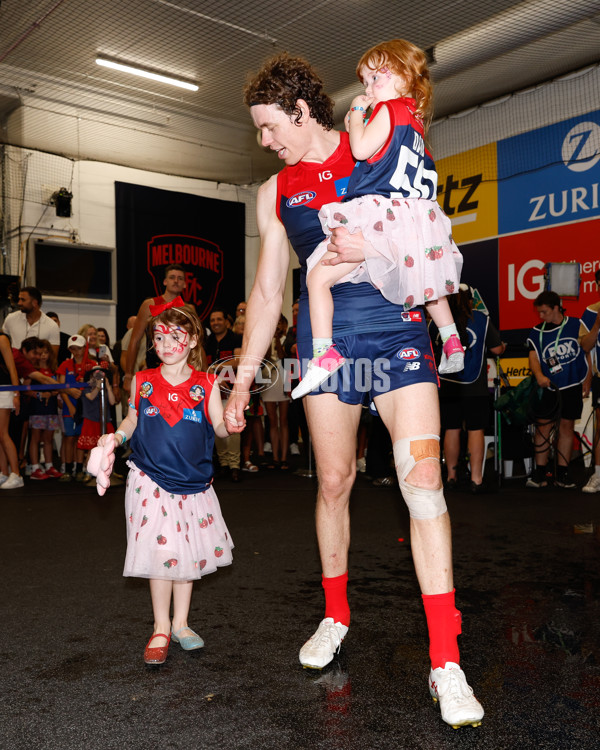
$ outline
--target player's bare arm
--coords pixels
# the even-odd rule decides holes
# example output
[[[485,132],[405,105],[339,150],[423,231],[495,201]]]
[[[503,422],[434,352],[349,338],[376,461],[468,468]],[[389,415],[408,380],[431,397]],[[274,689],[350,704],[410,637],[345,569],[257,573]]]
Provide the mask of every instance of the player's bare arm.
[[[229,421],[228,430],[235,422],[237,427],[236,431],[241,431],[245,423],[243,412],[249,400],[249,390],[254,378],[257,364],[269,347],[280,317],[289,263],[289,247],[286,232],[276,213],[276,201],[277,189],[276,176],[272,176],[259,190],[257,198],[257,219],[261,242],[261,248],[255,280],[247,305],[244,335],[234,391],[225,409],[225,418]]]
[[[149,307],[152,301],[151,299],[147,299],[141,305],[138,311],[127,350],[126,363],[125,362],[123,385],[126,392],[129,392],[131,380],[133,373],[140,343],[145,331],[149,318]]]

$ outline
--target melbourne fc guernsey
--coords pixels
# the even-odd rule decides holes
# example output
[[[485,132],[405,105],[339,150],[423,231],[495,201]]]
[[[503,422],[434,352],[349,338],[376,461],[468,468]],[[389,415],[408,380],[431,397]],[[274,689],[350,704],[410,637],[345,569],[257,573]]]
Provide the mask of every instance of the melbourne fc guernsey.
[[[406,97],[378,103],[373,112],[372,119],[383,106],[387,108],[391,123],[390,132],[385,144],[377,153],[367,160],[358,162],[350,178],[345,200],[364,195],[379,195],[389,198],[420,198],[435,201],[437,194],[437,174],[432,156],[425,147],[422,122],[415,116],[415,102],[413,98]]]
[[[191,369],[189,380],[175,386],[164,379],[159,368],[142,371],[136,374],[134,405],[138,413],[137,426],[131,440],[132,460],[136,467],[144,472],[163,489],[174,494],[191,494],[204,491],[212,482],[213,474],[212,457],[214,442],[214,430],[208,414],[208,403],[216,377]]]
[[[563,324],[557,325],[539,324],[531,330],[527,341],[529,348],[535,350],[541,365],[542,372],[560,390],[582,383],[588,372],[588,366],[584,350],[580,347],[578,339],[581,321],[577,318],[564,317]]]
[[[311,333],[306,282],[306,260],[324,237],[318,214],[323,204],[339,202],[346,196],[349,177],[353,170],[355,163],[351,153],[348,133],[340,132],[340,145],[324,163],[304,162],[286,166],[277,176],[277,215],[284,226],[289,240],[299,259],[301,269],[300,288],[300,306],[297,327],[297,338],[299,342],[311,341]],[[421,310],[401,311],[398,306],[388,301],[368,282],[356,284],[337,284],[331,288],[334,304],[333,333],[337,336],[397,330],[406,326],[425,327],[424,316]]]

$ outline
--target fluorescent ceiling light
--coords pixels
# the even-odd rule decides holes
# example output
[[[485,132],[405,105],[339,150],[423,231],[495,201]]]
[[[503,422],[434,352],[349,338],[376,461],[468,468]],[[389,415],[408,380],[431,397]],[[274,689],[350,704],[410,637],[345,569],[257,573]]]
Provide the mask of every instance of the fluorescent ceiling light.
[[[167,76],[159,74],[125,64],[116,62],[105,58],[97,57],[95,61],[98,65],[110,68],[127,73],[168,84],[192,91],[198,91],[198,86],[194,84]]]

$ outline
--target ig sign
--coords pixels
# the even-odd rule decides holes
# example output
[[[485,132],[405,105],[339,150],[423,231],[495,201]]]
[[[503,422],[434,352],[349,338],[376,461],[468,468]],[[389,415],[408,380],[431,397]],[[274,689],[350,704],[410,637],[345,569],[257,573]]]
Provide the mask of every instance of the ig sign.
[[[544,270],[547,263],[580,262],[582,269],[582,274],[579,300],[567,301],[568,314],[579,317],[587,306],[599,300],[594,281],[594,273],[600,266],[600,253],[598,249],[597,239],[600,234],[600,219],[582,222],[499,238],[499,273],[500,329],[505,330],[528,328],[538,322],[532,302],[545,287]]]

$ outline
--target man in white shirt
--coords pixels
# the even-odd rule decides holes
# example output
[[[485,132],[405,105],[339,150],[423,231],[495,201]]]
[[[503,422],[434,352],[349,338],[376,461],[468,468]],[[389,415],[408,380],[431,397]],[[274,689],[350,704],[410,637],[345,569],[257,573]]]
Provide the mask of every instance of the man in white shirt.
[[[9,314],[4,321],[2,330],[10,336],[12,347],[19,349],[24,339],[34,336],[40,339],[49,341],[57,356],[60,344],[60,330],[58,324],[41,311],[42,295],[36,287],[23,287],[19,292],[17,304],[20,310]]]

